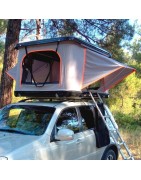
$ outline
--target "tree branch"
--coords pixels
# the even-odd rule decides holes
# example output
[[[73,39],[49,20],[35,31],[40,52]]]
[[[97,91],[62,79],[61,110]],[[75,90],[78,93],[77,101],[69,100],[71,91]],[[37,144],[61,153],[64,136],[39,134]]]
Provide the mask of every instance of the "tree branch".
[[[26,36],[35,30],[37,29],[35,28],[30,30],[22,37],[21,41],[23,41]]]

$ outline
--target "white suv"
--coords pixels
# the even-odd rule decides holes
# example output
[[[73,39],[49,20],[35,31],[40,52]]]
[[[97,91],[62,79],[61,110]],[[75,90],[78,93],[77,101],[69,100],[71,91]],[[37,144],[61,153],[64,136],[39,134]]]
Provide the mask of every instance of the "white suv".
[[[98,112],[94,105],[89,102],[80,101],[82,102],[60,101],[47,102],[41,101],[31,101],[27,101],[9,105],[0,110],[0,159],[17,160],[33,160],[42,159],[46,160],[87,159],[95,160],[106,159],[113,160],[118,159],[118,148],[111,140],[109,133]],[[103,104],[99,104],[101,111],[103,108]]]

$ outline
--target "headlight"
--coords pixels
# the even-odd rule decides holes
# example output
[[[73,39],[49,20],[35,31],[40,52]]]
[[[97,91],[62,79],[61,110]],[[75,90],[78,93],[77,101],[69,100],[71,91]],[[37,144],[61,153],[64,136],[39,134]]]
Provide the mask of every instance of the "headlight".
[[[4,156],[0,156],[0,160],[8,160],[8,158]]]

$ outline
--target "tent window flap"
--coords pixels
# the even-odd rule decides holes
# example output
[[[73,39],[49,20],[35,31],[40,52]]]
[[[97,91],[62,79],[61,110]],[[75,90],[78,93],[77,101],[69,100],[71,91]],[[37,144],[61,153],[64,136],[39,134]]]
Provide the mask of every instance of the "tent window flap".
[[[23,70],[22,74],[22,78],[21,83],[24,84],[33,84],[37,86],[43,86],[47,83],[59,83],[60,75],[60,59],[58,54],[54,51],[37,51],[39,52],[34,52],[27,54],[23,60],[22,65],[22,70]]]

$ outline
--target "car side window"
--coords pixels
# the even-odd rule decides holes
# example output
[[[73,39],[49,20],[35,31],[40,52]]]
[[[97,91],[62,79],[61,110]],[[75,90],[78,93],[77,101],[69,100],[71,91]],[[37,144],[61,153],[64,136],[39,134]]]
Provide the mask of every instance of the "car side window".
[[[83,106],[79,107],[79,108],[82,119],[82,122],[83,130],[92,129],[96,128],[95,127],[95,119],[94,115],[93,106]]]
[[[79,123],[77,113],[75,108],[70,108],[66,109],[61,113],[59,117],[56,125],[57,129],[57,131],[62,128],[65,128],[73,130],[75,134],[76,133],[79,132]]]

